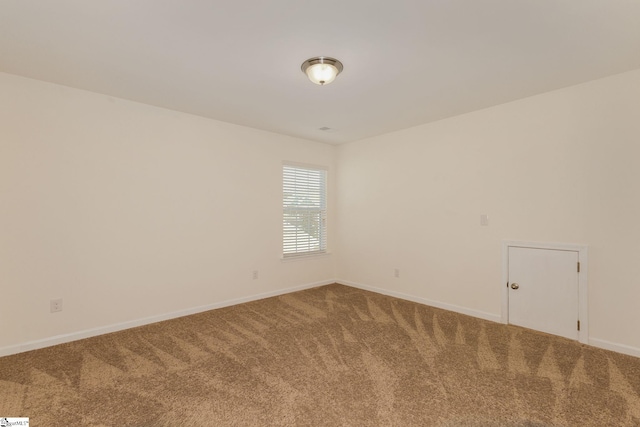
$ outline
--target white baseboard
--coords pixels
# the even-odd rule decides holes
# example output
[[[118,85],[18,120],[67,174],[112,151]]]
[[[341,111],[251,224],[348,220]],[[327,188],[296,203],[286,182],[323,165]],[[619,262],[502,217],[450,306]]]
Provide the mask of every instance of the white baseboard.
[[[38,349],[123,330],[212,310],[281,295],[303,290],[335,283],[430,306],[486,320],[501,323],[501,316],[450,304],[419,297],[340,279],[316,282],[220,302],[164,314],[134,320],[42,339],[4,347],[0,347],[0,357]],[[589,345],[607,350],[640,358],[640,348],[610,342],[605,340],[590,338]]]
[[[418,297],[358,283],[338,279],[336,282],[340,284],[402,299],[467,315],[495,322],[502,323],[501,316],[471,309]],[[593,338],[589,338],[588,345],[599,348],[640,358],[640,348],[614,343],[604,340]]]
[[[335,280],[327,280],[278,290],[225,301],[196,307],[178,311],[95,328],[75,332],[22,343],[15,345],[0,347],[0,357],[24,352],[70,342],[145,325],[199,313],[211,310],[240,304],[321,286],[336,283]]]
[[[640,358],[640,348],[614,343],[607,341],[599,339],[593,338],[589,338],[589,344],[596,347],[636,357]]]
[[[494,314],[471,309],[450,304],[414,296],[371,286],[338,279],[337,283],[377,293],[430,306],[486,320],[501,323],[501,316]]]

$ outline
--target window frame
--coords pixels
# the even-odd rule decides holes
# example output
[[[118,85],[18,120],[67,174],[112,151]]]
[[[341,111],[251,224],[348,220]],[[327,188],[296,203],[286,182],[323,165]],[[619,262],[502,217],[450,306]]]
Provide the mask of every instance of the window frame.
[[[282,162],[282,201],[283,205],[282,224],[282,260],[327,255],[327,196],[328,168],[324,166],[289,162]],[[299,202],[286,203],[296,198]]]

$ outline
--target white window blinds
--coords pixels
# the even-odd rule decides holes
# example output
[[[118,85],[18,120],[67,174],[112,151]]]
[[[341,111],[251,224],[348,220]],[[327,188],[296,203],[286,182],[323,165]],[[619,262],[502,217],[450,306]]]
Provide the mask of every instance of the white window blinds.
[[[290,257],[326,253],[326,170],[292,165],[283,165],[283,257]]]

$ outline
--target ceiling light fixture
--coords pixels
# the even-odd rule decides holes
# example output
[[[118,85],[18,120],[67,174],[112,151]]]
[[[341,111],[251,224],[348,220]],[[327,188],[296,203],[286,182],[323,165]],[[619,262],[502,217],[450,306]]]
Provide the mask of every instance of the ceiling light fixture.
[[[307,60],[302,64],[301,69],[308,77],[312,82],[319,85],[323,85],[331,83],[343,69],[343,64],[339,61],[333,58],[327,57],[315,57]]]

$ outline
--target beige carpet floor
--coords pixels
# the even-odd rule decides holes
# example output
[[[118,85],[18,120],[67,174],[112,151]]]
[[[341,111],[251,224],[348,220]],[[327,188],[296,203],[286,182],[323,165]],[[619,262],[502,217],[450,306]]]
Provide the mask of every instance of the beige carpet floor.
[[[0,358],[0,416],[29,417],[32,426],[509,426],[640,426],[640,359],[581,345],[575,342],[511,326],[502,325],[340,285],[331,285],[217,310],[31,352]]]

